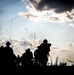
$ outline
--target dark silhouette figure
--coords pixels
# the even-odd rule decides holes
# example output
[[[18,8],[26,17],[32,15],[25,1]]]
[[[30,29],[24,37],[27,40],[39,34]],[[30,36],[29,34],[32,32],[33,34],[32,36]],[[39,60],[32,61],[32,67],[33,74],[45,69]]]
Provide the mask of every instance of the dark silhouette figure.
[[[42,44],[40,46],[41,53],[40,54],[40,60],[41,66],[47,66],[48,57],[50,50],[50,48],[51,44],[49,43],[48,42],[46,39],[44,39]]]
[[[33,64],[33,60],[32,62],[33,58],[33,55],[31,51],[29,50],[31,49],[27,49],[25,53],[23,54],[21,58],[22,60],[21,59],[22,63],[22,66],[32,66]]]
[[[49,43],[48,42],[46,39],[44,39],[42,44],[39,46],[37,48],[34,52],[35,65],[38,66],[47,66],[48,57],[50,50],[50,48],[51,44]]]
[[[4,51],[4,47],[2,45],[0,48],[0,66],[3,66],[4,64],[4,55],[3,57]]]
[[[18,55],[16,58],[16,66],[21,66],[21,57]]]
[[[34,50],[34,54],[35,64],[36,66],[40,66],[40,56],[41,52],[40,47],[39,45],[35,51]]]
[[[42,60],[41,61],[43,66],[46,66],[47,65],[48,57],[50,50],[50,48],[51,44],[47,42],[49,41],[45,40],[47,39],[43,40],[43,43],[39,46],[41,46],[41,50],[42,54],[41,53],[42,57]]]
[[[4,55],[4,59],[3,63],[4,61],[4,66],[15,66],[15,57],[16,59],[14,52],[13,54],[13,50],[10,46],[10,44],[12,43],[8,42],[6,43],[6,47],[5,47],[3,55]]]

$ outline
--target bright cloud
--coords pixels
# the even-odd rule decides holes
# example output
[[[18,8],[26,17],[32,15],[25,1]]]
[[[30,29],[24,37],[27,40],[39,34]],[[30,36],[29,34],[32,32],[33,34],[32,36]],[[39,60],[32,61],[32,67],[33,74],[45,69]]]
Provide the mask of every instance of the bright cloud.
[[[72,23],[70,23],[69,26],[74,27],[74,24]]]
[[[38,17],[30,13],[25,13],[22,12],[18,13],[18,15],[24,18],[27,18],[31,20],[37,19],[35,18]]]

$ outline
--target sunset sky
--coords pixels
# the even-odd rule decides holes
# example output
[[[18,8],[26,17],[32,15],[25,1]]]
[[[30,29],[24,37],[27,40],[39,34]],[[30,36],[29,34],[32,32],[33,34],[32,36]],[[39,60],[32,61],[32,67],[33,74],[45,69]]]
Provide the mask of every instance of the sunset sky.
[[[74,46],[74,1],[68,0],[69,1],[65,0],[0,0],[0,29],[1,27],[0,31],[2,32],[2,35],[0,35],[0,39],[6,38],[9,39],[18,40],[22,40],[23,38],[28,39],[30,38],[28,37],[32,35],[30,34],[35,34],[37,38],[35,39],[44,39],[46,38],[51,44],[52,42],[52,47],[56,49],[63,48],[61,49],[63,52],[64,48],[66,50],[71,50],[71,54],[73,53],[74,55],[74,50],[73,52]],[[68,51],[67,55],[69,53]],[[73,55],[72,58],[74,58]]]

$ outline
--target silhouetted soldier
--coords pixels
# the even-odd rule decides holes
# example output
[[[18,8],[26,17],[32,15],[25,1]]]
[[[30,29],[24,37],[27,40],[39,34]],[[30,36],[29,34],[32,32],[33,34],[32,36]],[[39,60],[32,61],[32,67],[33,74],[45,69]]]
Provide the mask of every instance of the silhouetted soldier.
[[[16,58],[16,66],[20,66],[21,61],[21,57],[18,55]]]
[[[40,50],[41,52],[40,47],[39,45],[36,50],[35,49],[34,53],[35,65],[38,66],[40,65],[40,54],[41,54]]]
[[[4,64],[4,55],[3,57],[4,53],[4,47],[2,45],[0,48],[0,66],[3,66]]]
[[[29,50],[31,49],[27,49],[25,53],[23,54],[21,58],[22,58],[22,65],[25,66],[32,66],[33,65],[32,58],[33,60],[33,55],[31,51]]]
[[[42,66],[46,66],[47,64],[48,59],[48,55],[50,51],[50,48],[51,44],[49,43],[48,42],[46,39],[44,39],[42,44],[40,45],[41,49],[41,60]]]
[[[10,48],[10,44],[12,43],[8,42],[7,41],[4,53],[4,56],[5,60],[4,58],[5,62],[5,66],[15,66],[15,56],[13,52],[13,50],[14,49]]]
[[[24,66],[25,66],[26,58],[26,53],[23,53],[21,57],[21,65]]]
[[[33,55],[31,51],[30,50],[29,48],[28,50],[27,48],[26,53],[27,64],[31,66],[33,65],[33,61],[32,61],[33,59]]]

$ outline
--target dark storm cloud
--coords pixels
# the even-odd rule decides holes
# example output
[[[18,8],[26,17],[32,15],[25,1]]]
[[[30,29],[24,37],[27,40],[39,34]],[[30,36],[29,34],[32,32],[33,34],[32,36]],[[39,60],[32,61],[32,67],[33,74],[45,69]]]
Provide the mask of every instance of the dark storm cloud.
[[[74,7],[74,1],[72,0],[29,0],[32,5],[38,10],[40,11],[53,9],[56,13],[63,13],[61,12],[71,11]]]

